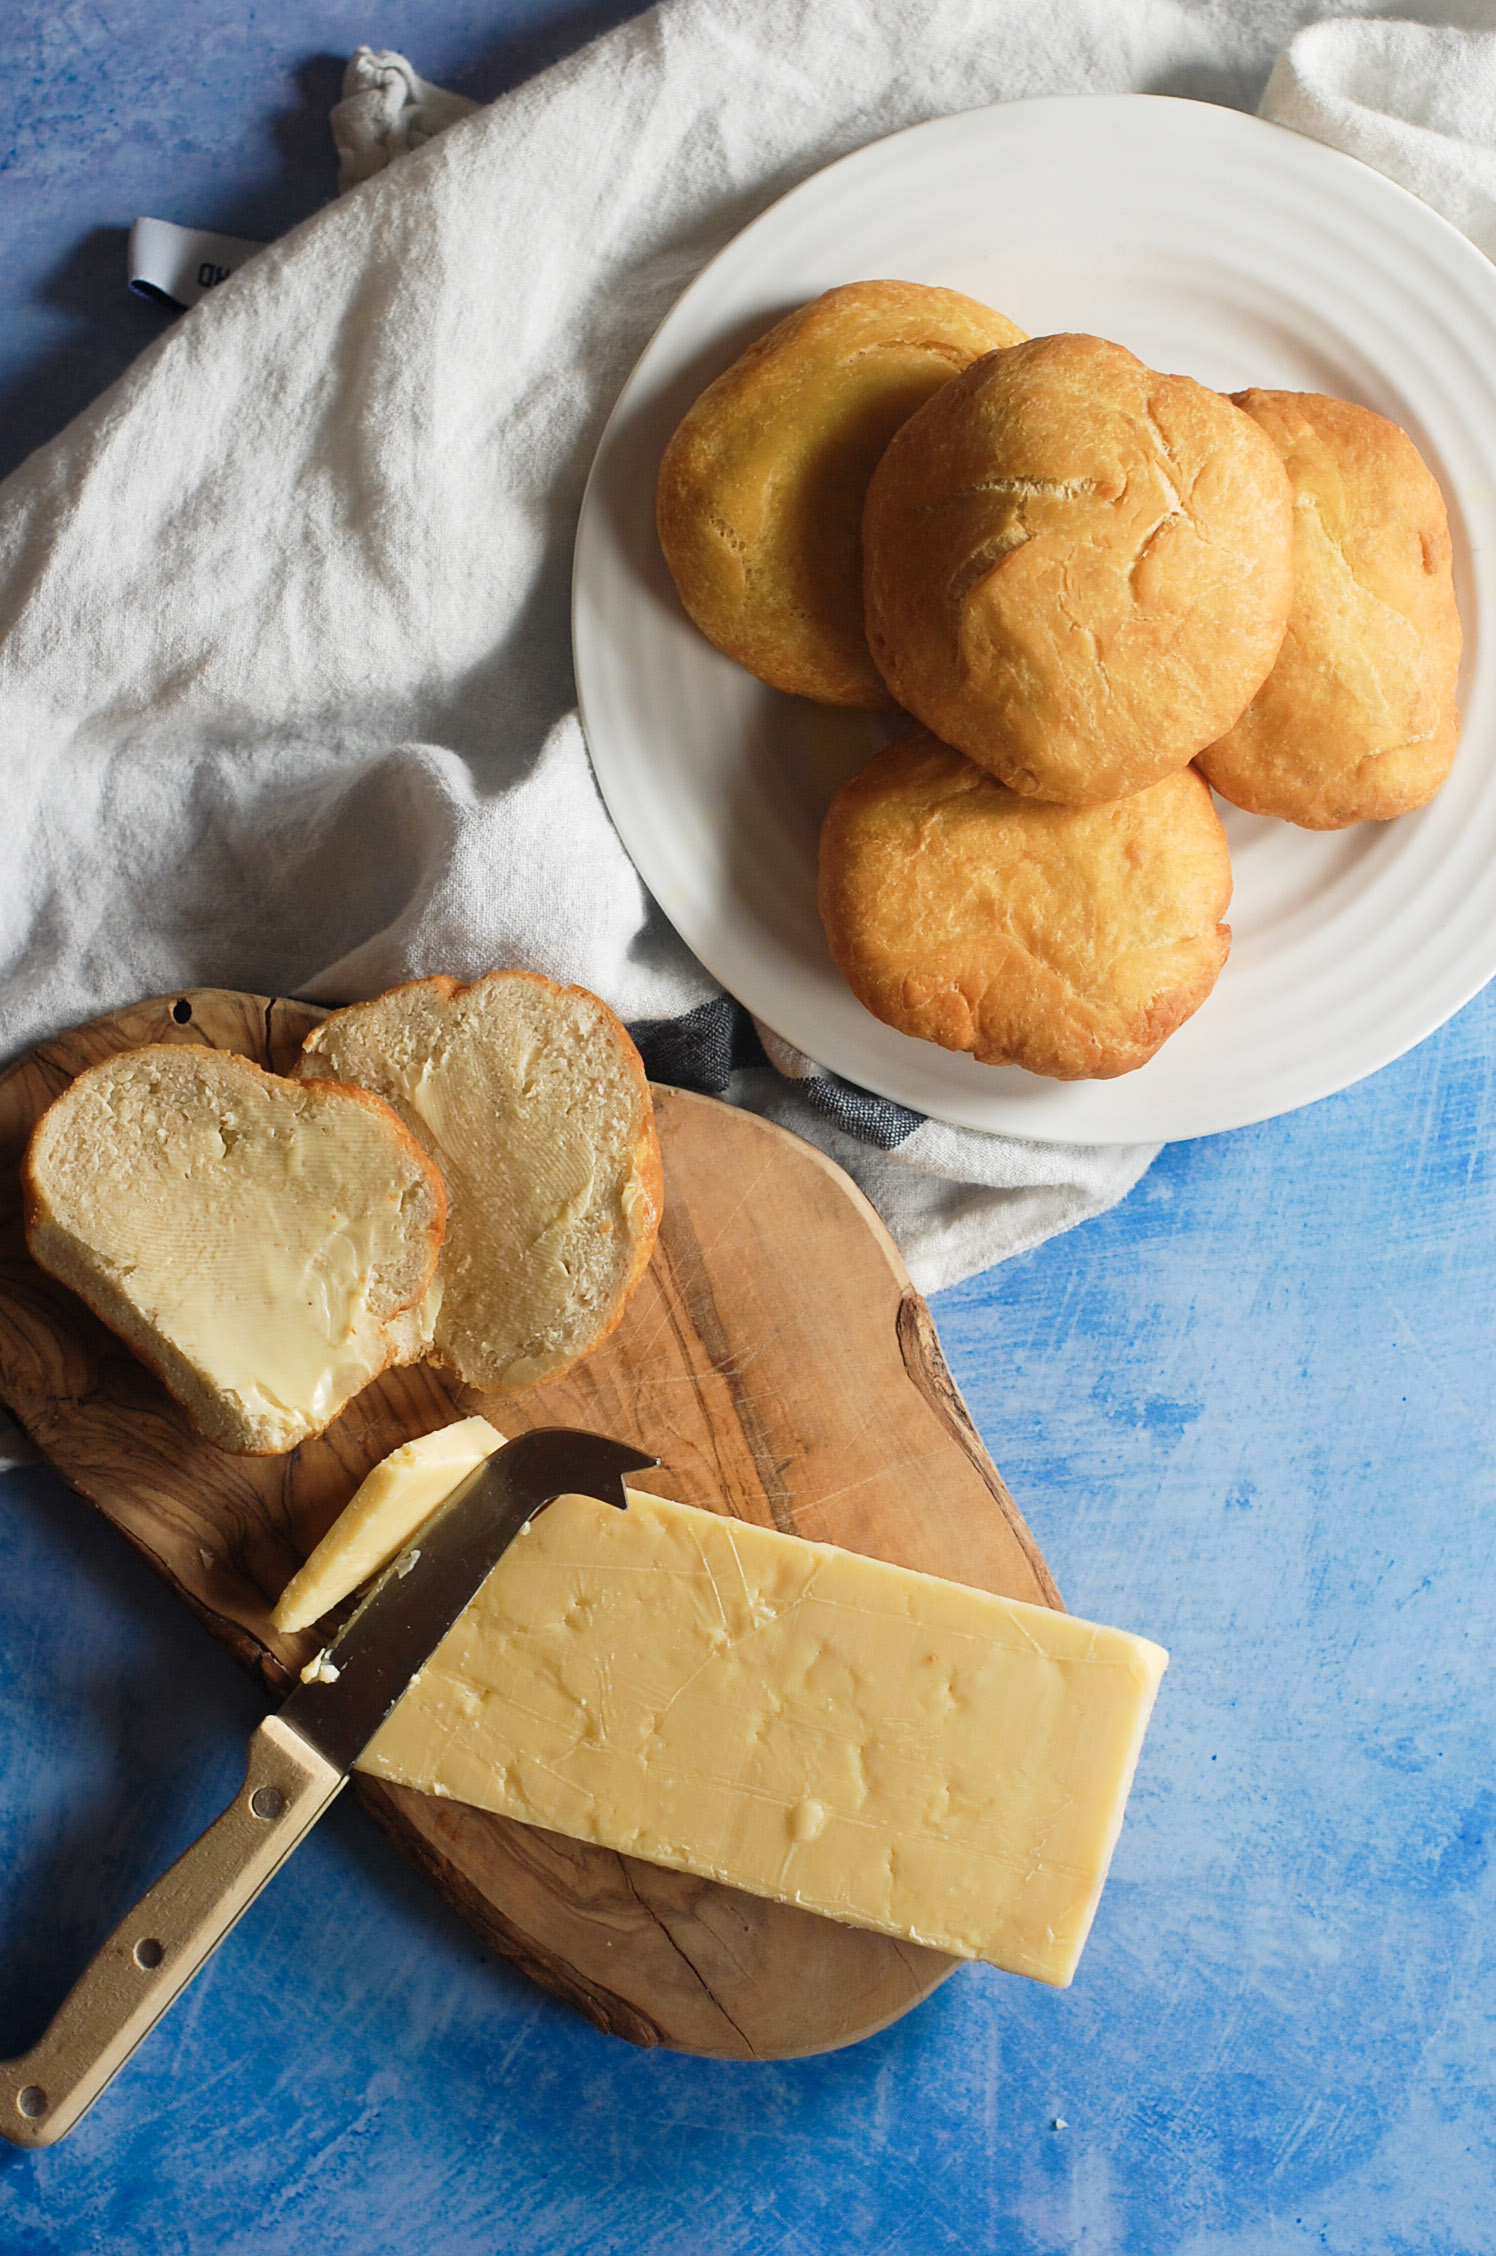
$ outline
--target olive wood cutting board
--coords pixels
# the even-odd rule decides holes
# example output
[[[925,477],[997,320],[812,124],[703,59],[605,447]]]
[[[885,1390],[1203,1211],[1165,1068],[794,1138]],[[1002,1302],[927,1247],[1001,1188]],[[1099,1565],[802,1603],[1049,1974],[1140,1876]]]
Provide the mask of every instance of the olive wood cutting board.
[[[276,1633],[268,1613],[288,1579],[380,1457],[404,1440],[479,1409],[507,1434],[558,1422],[605,1430],[660,1457],[647,1485],[670,1497],[1041,1604],[1062,1604],[1043,1557],[979,1440],[892,1240],[856,1186],[812,1147],[752,1115],[674,1088],[655,1090],[665,1183],[664,1221],[655,1260],[613,1337],[570,1377],[511,1395],[481,1396],[426,1365],[389,1372],[363,1392],[325,1434],[281,1458],[232,1457],[199,1437],[156,1379],[71,1293],[32,1264],[23,1244],[19,1164],[33,1120],[81,1069],[119,1050],[159,1041],[205,1042],[285,1072],[322,1009],[210,988],[142,1002],[42,1045],[0,1078],[0,1395],[56,1468],[119,1528],[277,1701],[324,1637]],[[488,1944],[600,2027],[637,2043],[726,2058],[782,2058],[835,2048],[878,2030],[924,1999],[955,1967],[949,1957],[362,1776],[356,1793],[387,1834]]]

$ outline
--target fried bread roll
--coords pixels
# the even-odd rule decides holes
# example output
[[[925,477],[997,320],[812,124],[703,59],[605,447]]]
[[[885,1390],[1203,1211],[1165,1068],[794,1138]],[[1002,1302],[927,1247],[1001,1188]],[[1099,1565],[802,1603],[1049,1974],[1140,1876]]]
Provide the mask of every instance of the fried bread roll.
[[[1199,765],[1217,792],[1244,809],[1315,829],[1338,829],[1364,819],[1387,820],[1428,803],[1449,774],[1458,741],[1457,681],[1462,639],[1453,586],[1451,542],[1442,494],[1410,437],[1365,407],[1330,397],[1253,389],[1237,395],[1237,404],[1263,428],[1284,461],[1293,489],[1295,594],[1285,639],[1272,673],[1234,726],[1200,756]]]
[[[965,757],[917,728],[880,753],[838,793],[827,814],[820,844],[819,904],[833,957],[860,1001],[885,1024],[948,1048],[1059,1079],[1110,1078],[1144,1064],[1209,995],[1229,951],[1230,866],[1225,837],[1206,785],[1188,767],[1133,796],[1079,809],[1015,794]]]
[[[657,490],[657,527],[664,554],[688,615],[715,645],[771,686],[830,704],[877,709],[892,702],[868,651],[863,623],[861,521],[868,480],[890,438],[907,417],[978,356],[1021,340],[1025,333],[993,310],[953,291],[897,281],[867,281],[832,290],[784,319],[757,341],[698,398],[673,436],[662,461]]]
[[[870,647],[898,703],[1013,789],[1042,799],[1083,804],[1135,793],[1184,765],[1234,723],[1268,675],[1282,640],[1292,595],[1292,495],[1276,449],[1252,417],[1190,378],[1158,375],[1121,347],[1086,335],[1042,337],[983,359],[939,393],[895,434],[870,483],[864,521],[866,616]]]

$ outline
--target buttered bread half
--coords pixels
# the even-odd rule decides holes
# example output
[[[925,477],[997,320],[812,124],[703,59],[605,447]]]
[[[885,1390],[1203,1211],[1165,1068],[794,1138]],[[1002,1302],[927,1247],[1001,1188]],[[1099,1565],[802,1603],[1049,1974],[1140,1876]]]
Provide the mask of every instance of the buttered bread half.
[[[866,622],[870,649],[898,704],[1014,790],[1040,799],[1081,804],[1122,798],[1183,767],[1234,723],[1268,675],[1283,639],[1292,595],[1292,492],[1277,449],[1261,426],[1230,401],[1189,378],[1157,374],[1120,346],[1084,334],[1041,337],[986,356],[940,391],[895,433],[869,484],[864,523]]]
[[[156,1045],[115,1056],[81,1074],[38,1120],[24,1162],[27,1244],[39,1265],[67,1285],[160,1376],[202,1434],[229,1452],[279,1454],[320,1431],[380,1371],[428,1353],[436,1307],[435,1272],[448,1203],[439,1173],[387,1104],[363,1091],[284,1080],[233,1054],[189,1045]]]
[[[893,702],[867,647],[863,623],[861,521],[868,480],[894,432],[938,390],[981,355],[1021,341],[1025,333],[999,313],[950,289],[875,279],[836,288],[785,318],[748,348],[693,404],[666,448],[658,478],[656,512],[659,541],[688,616],[716,646],[772,687],[830,704],[879,710]]]
[[[445,976],[415,982],[334,1014],[309,1035],[296,1069],[301,1079],[353,1082],[387,1100],[443,1172],[450,1201],[433,1353],[475,1388],[511,1390],[560,1376],[613,1331],[654,1250],[662,1203],[662,1174],[648,1083],[637,1051],[617,1016],[589,992],[523,972],[495,972],[466,987]]]

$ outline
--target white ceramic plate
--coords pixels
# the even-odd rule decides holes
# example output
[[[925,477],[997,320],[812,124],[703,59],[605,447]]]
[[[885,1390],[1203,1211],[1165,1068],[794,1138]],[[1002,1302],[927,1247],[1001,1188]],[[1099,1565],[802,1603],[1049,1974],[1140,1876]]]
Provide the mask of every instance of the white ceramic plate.
[[[938,120],[870,146],[813,177],[759,218],[701,274],[665,321],[628,382],[599,448],[578,531],[574,607],[575,662],[587,738],[608,809],[650,889],[698,956],[763,1022],[849,1080],[955,1124],[1083,1143],[1192,1137],[1276,1115],[1342,1088],[1399,1055],[1445,1020],[1496,972],[1496,590],[1496,272],[1457,231],[1382,176],[1309,140],[1221,107],[1143,96],[1033,100]],[[1111,1082],[1061,1084],[948,1053],[885,1028],[858,1005],[832,966],[813,902],[817,829],[832,791],[888,733],[882,723],[794,701],[761,686],[702,640],[680,610],[653,535],[653,485],[664,442],[697,391],[781,314],[838,282],[883,275],[951,286],[995,305],[1033,334],[1080,329],[1119,340],[1152,365],[1229,391],[1248,385],[1327,391],[1362,402],[1407,428],[1440,478],[1449,504],[1465,643],[1463,743],[1450,781],[1429,808],[1397,822],[1320,835],[1224,809],[1235,871],[1232,956],[1213,996],[1145,1069]]]

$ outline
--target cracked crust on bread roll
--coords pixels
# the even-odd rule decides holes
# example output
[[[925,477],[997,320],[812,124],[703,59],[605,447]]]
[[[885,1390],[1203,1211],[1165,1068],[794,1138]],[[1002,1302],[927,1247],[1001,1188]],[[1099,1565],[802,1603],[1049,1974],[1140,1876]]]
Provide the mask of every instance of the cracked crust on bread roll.
[[[387,1100],[444,1173],[450,1202],[433,1351],[469,1385],[502,1392],[559,1377],[613,1331],[653,1252],[662,1206],[662,1171],[649,1087],[639,1053],[618,1018],[590,992],[524,972],[505,970],[465,986],[446,976],[417,981],[333,1014],[309,1034],[296,1070],[303,1079],[354,1082]]]
[[[1071,808],[1014,793],[965,757],[917,727],[880,753],[838,793],[826,817],[820,844],[819,904],[832,955],[856,996],[876,1017],[898,1030],[993,1065],[1012,1064],[1057,1079],[1110,1078],[1142,1066],[1209,995],[1229,952],[1230,866],[1225,837],[1207,786],[1187,767],[1131,797]]]
[[[1020,341],[1025,333],[995,311],[953,291],[897,281],[866,281],[831,290],[768,330],[696,399],[665,450],[657,486],[657,526],[661,545],[687,614],[712,643],[770,686],[829,704],[880,710],[893,702],[869,653],[863,625],[861,519],[868,479],[894,431],[937,390],[983,353]]]
[[[27,1244],[37,1263],[66,1284],[159,1376],[206,1438],[235,1454],[278,1454],[322,1431],[353,1396],[388,1366],[418,1360],[429,1351],[436,1305],[434,1279],[446,1212],[445,1188],[434,1166],[388,1105],[361,1089],[306,1084],[272,1075],[240,1056],[196,1045],[172,1044],[123,1052],[80,1074],[36,1123],[24,1162]]]
[[[940,392],[896,433],[870,481],[864,523],[866,617],[870,648],[898,704],[1015,790],[1041,799],[1082,804],[1135,793],[1184,765],[1234,723],[1268,675],[1284,635],[1292,593],[1292,493],[1276,449],[1251,416],[1190,378],[1156,374],[1120,346],[1080,334],[1039,338],[979,361]]]
[[[1451,543],[1443,495],[1411,439],[1395,425],[1364,407],[1331,397],[1252,389],[1235,396],[1237,403],[1265,431],[1283,459],[1295,497],[1295,592],[1285,640],[1271,674],[1234,727],[1199,756],[1201,770],[1220,795],[1244,809],[1314,829],[1339,829],[1364,819],[1387,820],[1427,804],[1450,772],[1458,741],[1457,685],[1462,637],[1453,584]]]

